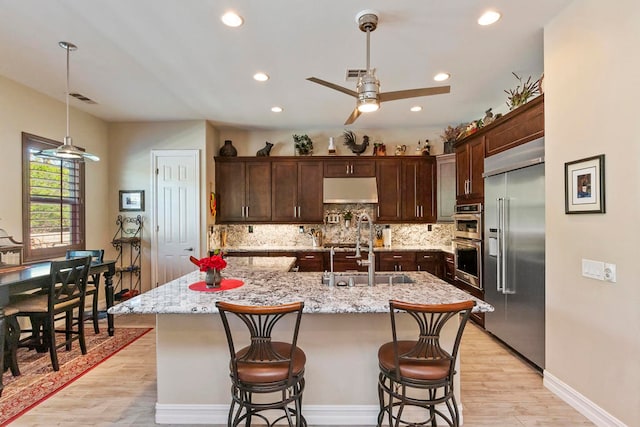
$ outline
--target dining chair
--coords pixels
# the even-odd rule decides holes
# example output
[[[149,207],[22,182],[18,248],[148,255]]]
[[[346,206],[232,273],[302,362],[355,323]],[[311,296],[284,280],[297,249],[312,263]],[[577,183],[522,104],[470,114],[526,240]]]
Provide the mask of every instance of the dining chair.
[[[426,425],[436,426],[443,421],[451,427],[460,425],[460,416],[454,393],[455,364],[463,331],[472,310],[475,304],[472,300],[449,304],[426,305],[393,300],[389,301],[391,321],[392,340],[382,345],[378,350],[379,372],[378,392],[380,407],[377,424],[380,427],[386,418],[389,426]],[[398,340],[397,318],[406,313],[416,322],[416,340]],[[445,346],[440,340],[441,332],[447,322],[459,318],[454,342]],[[406,407],[421,408],[408,414],[404,412]],[[403,417],[413,416],[410,420]],[[424,417],[417,421],[415,417]]]
[[[29,317],[31,321],[31,329],[22,330],[31,335],[19,341],[18,346],[48,348],[54,372],[59,370],[59,364],[56,350],[64,345],[69,352],[73,341],[78,340],[83,355],[87,353],[84,332],[84,325],[83,318],[84,314],[85,294],[91,257],[85,257],[59,261],[51,261],[50,279],[42,288],[41,292],[28,296],[23,296],[10,301],[8,308],[17,310],[17,317]],[[64,342],[56,343],[56,334],[64,334]],[[56,329],[56,322],[64,320],[64,329]]]
[[[86,296],[91,296],[92,300],[92,307],[91,316],[86,316],[85,320],[91,318],[93,321],[94,334],[99,334],[99,316],[98,303],[99,295],[100,273],[95,274],[90,274],[87,283]],[[92,262],[103,263],[104,249],[99,250],[67,250],[66,255],[66,259],[70,259],[78,257],[83,257],[90,256],[92,261]]]
[[[18,376],[21,374],[17,362],[17,353],[18,343],[21,333],[20,326],[17,319],[18,310],[14,307],[8,306],[4,308],[5,321],[4,364],[3,371],[10,369],[13,376]]]
[[[302,396],[305,384],[304,375],[306,355],[296,344],[304,302],[300,302],[275,306],[245,306],[219,301],[215,304],[219,311],[226,335],[230,353],[230,374],[232,385],[232,401],[229,412],[227,425],[235,427],[242,423],[247,426],[254,425],[252,417],[260,418],[270,427],[286,419],[289,426],[306,427],[307,423],[302,413]],[[229,324],[228,313],[235,315],[244,322],[250,332],[250,338],[244,334],[237,334],[245,339],[239,341],[234,335]],[[260,412],[275,409],[283,410],[285,414],[271,422]],[[271,336],[275,327],[282,335],[291,337],[289,342],[272,341]],[[288,314],[293,314],[295,320],[277,328],[276,324]],[[236,351],[236,342],[249,344]],[[259,396],[254,401],[254,394]]]

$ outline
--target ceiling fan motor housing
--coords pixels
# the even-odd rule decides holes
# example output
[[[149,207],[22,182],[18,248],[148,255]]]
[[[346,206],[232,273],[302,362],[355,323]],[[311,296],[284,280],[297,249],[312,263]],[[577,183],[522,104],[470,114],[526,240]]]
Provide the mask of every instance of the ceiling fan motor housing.
[[[378,22],[379,13],[374,10],[369,9],[359,12],[356,16],[356,22],[358,25],[360,30],[364,32],[370,31],[371,32],[377,28]]]

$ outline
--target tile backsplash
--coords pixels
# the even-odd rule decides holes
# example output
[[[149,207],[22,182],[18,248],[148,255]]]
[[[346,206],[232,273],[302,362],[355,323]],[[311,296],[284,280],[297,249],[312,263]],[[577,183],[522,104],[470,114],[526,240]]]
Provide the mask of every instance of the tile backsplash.
[[[332,214],[340,218],[339,223],[309,224],[302,225],[292,224],[221,225],[210,226],[209,239],[209,249],[216,249],[221,247],[221,233],[226,233],[226,243],[228,247],[311,247],[313,242],[311,235],[312,230],[322,232],[324,243],[356,243],[356,223],[358,215],[363,211],[373,215],[373,207],[369,205],[341,205],[340,208],[329,208],[325,210],[325,218],[331,218]],[[453,234],[453,224],[391,224],[392,246],[397,247],[422,247],[445,246],[450,245]],[[348,209],[354,214],[350,226],[346,226],[342,214]],[[369,234],[368,226],[364,226],[361,230],[363,239],[368,238]],[[382,230],[386,224],[382,223],[374,223],[375,230]]]

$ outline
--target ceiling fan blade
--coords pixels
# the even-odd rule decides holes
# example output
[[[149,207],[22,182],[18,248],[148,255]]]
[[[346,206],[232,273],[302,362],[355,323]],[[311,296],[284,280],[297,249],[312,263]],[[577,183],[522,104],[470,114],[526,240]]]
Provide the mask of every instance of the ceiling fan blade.
[[[320,79],[313,77],[309,77],[311,78],[307,78],[307,80],[327,87],[331,88],[335,90],[346,94],[357,98],[358,96],[357,92],[356,92],[352,90]]]
[[[380,102],[387,101],[410,98],[426,96],[449,93],[450,91],[450,86],[440,86],[436,87],[424,88],[398,91],[381,93],[379,95]]]
[[[360,109],[359,111],[357,107],[354,110],[345,122],[344,125],[348,125],[353,123],[361,114]]]

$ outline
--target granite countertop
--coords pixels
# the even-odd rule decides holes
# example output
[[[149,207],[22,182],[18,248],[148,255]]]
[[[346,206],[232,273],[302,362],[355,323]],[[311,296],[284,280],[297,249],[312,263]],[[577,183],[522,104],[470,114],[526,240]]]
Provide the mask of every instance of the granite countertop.
[[[492,312],[494,307],[484,302],[426,272],[388,273],[396,275],[405,275],[415,283],[391,284],[377,284],[373,286],[328,286],[321,283],[323,273],[301,273],[287,272],[293,258],[279,257],[248,257],[254,260],[237,263],[242,258],[229,258],[228,266],[223,272],[223,277],[243,280],[244,285],[238,288],[219,292],[204,292],[189,290],[189,284],[204,280],[204,273],[196,270],[168,283],[113,306],[107,311],[111,314],[144,313],[149,314],[195,314],[218,313],[214,302],[222,300],[244,305],[276,305],[304,300],[304,313],[387,313],[389,309],[388,300],[394,299],[423,304],[451,303],[472,299],[476,301],[475,312]]]
[[[271,245],[267,246],[228,246],[223,249],[228,253],[249,251],[252,252],[296,252],[300,251],[305,252],[328,252],[331,247],[315,246],[278,246]],[[453,254],[454,252],[452,245],[428,246],[401,246],[395,245],[390,247],[374,247],[374,252],[384,252],[407,251],[415,252],[422,251],[440,251]],[[354,247],[346,247],[336,246],[334,251],[343,252],[355,251]],[[367,246],[365,244],[362,249],[366,250]]]

